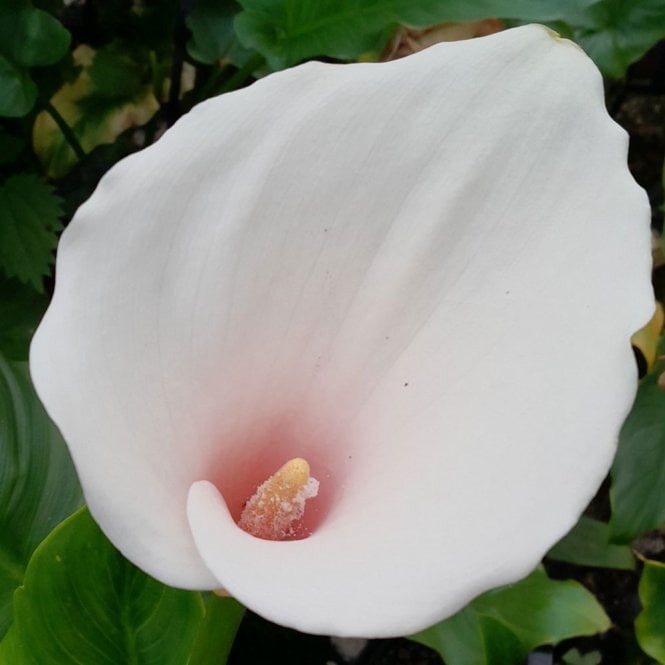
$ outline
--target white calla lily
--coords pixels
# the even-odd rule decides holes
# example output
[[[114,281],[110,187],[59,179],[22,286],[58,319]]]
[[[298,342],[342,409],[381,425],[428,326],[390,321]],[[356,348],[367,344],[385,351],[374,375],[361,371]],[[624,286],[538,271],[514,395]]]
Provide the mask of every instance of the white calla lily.
[[[580,49],[540,26],[526,26],[472,41],[441,44],[394,63],[345,65],[305,64],[197,106],[153,146],[115,165],[66,230],[59,248],[55,297],[32,345],[31,366],[37,390],[69,444],[92,514],[115,545],[142,569],[170,585],[202,589],[223,587],[259,614],[303,631],[351,636],[386,636],[412,633],[454,612],[483,590],[518,579],[570,528],[604,477],[612,458],[617,432],[634,396],[636,374],[629,338],[650,316],[648,201],[626,170],[626,135],[605,113],[601,76]],[[279,542],[254,537],[236,525],[245,503],[261,483],[292,457],[305,459],[319,483],[319,495],[306,501],[302,539]]]

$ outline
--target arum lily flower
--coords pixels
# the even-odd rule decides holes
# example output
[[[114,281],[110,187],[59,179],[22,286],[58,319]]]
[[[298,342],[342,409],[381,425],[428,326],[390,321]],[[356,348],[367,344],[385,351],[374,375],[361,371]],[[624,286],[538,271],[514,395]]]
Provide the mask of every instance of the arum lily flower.
[[[524,576],[575,521],[603,478],[612,459],[617,432],[634,396],[636,373],[629,337],[650,318],[648,204],[626,169],[626,135],[605,113],[601,76],[578,47],[539,26],[525,26],[480,39],[442,44],[392,63],[340,65],[310,63],[263,78],[249,88],[203,102],[153,145],[113,167],[64,233],[59,250],[55,296],[31,348],[32,373],[39,393],[70,446],[91,512],[113,543],[133,562],[166,584],[193,589],[223,589],[268,619],[305,631],[350,636],[386,636],[412,633],[456,611],[478,593]]]

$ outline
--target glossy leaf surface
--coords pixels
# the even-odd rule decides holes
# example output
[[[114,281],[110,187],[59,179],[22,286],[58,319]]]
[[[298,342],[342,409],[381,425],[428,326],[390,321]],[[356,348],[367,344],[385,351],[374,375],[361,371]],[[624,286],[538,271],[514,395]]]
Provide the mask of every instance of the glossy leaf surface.
[[[518,665],[523,663],[527,652],[540,645],[557,643],[574,636],[590,635],[607,630],[610,626],[610,621],[602,608],[593,596],[577,582],[550,580],[542,568],[538,568],[521,582],[483,594],[458,614],[420,633],[412,638],[437,650],[448,665]]]
[[[0,635],[4,634],[11,620],[11,597],[14,590],[22,581],[23,573],[32,552],[53,527],[81,504],[80,488],[69,455],[59,433],[46,414],[31,386],[25,365],[11,365],[0,356],[0,481],[0,612]]]
[[[206,603],[206,613],[197,635],[188,665],[221,665],[226,662],[231,650],[235,636],[245,612],[245,608],[233,598],[227,597],[220,597],[212,593]]]
[[[652,372],[641,381],[633,407],[621,430],[618,449],[612,468],[612,486],[610,492],[612,507],[612,515],[610,523],[611,537],[616,542],[628,542],[646,531],[657,527],[665,523],[665,494],[662,490],[665,484],[665,390],[658,385],[659,377],[665,369],[665,363],[660,360]]]
[[[98,665],[116,665],[123,662],[138,665],[186,665],[203,613],[203,605],[199,594],[165,587],[129,563],[109,542],[91,518],[85,508],[62,524],[43,542],[30,561],[23,585],[14,596],[14,622],[0,649],[0,659],[13,665],[42,665],[46,663],[88,663]]]

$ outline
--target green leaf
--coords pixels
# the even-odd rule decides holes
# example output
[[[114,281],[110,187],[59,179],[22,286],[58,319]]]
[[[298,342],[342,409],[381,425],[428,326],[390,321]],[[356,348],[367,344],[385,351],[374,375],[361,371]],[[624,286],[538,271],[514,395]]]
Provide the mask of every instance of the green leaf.
[[[26,70],[15,65],[0,53],[0,91],[0,116],[7,117],[20,117],[28,113],[34,105],[37,95],[37,88]]]
[[[328,56],[341,59],[353,59],[364,53],[381,49],[398,24],[406,24],[418,27],[425,27],[445,21],[462,21],[494,17],[518,19],[528,21],[550,21],[578,15],[581,9],[592,4],[597,0],[563,0],[557,3],[550,0],[481,0],[474,2],[462,0],[331,0],[239,0],[244,9],[236,20],[236,31],[244,44],[264,55],[272,69],[280,69],[314,56]]]
[[[54,526],[81,505],[81,493],[74,469],[66,447],[59,433],[46,414],[31,385],[25,364],[10,364],[0,355],[0,473],[0,596],[0,637],[4,634],[11,620],[11,597],[14,590],[22,581],[24,569],[33,551]]]
[[[43,292],[43,277],[49,274],[58,237],[58,233],[62,227],[60,221],[62,200],[53,193],[51,188],[33,174],[20,174],[9,177],[0,188],[0,266],[8,277],[16,277],[24,283],[30,283],[38,292]]]
[[[438,651],[448,665],[522,665],[527,652],[538,646],[557,643],[572,637],[592,635],[610,628],[610,621],[601,606],[590,592],[575,581],[554,581],[540,568],[518,583],[488,592],[478,598],[456,615],[412,637]]]
[[[547,556],[552,559],[577,565],[626,570],[635,570],[635,559],[629,546],[609,544],[609,527],[606,523],[587,517],[583,516],[572,530],[548,552]]]
[[[142,89],[148,78],[145,65],[134,58],[134,49],[119,42],[115,42],[95,52],[89,70],[91,84],[89,96],[111,101],[127,101],[140,94]]]
[[[67,53],[70,42],[70,34],[57,20],[46,12],[36,8],[26,0],[4,0],[0,6],[0,52],[17,64],[27,67],[48,65],[56,63]]]
[[[27,570],[23,586],[16,591],[14,598],[14,623],[0,647],[0,661],[15,665],[42,665],[48,663],[74,663],[102,665],[186,665],[203,613],[203,605],[200,594],[167,587],[146,575],[130,563],[112,546],[92,519],[85,508],[56,528],[34,553]]]
[[[612,482],[610,493],[612,512],[610,523],[610,535],[613,542],[628,542],[646,531],[656,528],[665,523],[665,439],[665,390],[658,387],[658,378],[665,369],[665,364],[661,360],[650,374],[642,379],[632,408],[620,432],[618,448],[611,472]]]
[[[235,0],[198,0],[193,11],[187,18],[187,27],[191,30],[192,36],[187,45],[188,53],[193,59],[205,64],[214,64],[226,56],[237,39],[234,28],[234,19],[240,8]]]
[[[660,663],[665,663],[665,564],[654,561],[646,560],[639,584],[638,590],[643,609],[635,622],[635,631],[638,642],[644,651]]]
[[[411,638],[437,651],[443,658],[447,665],[521,665],[526,661],[527,651],[513,632],[494,619],[481,616],[470,605],[448,619],[426,630]]]
[[[241,0],[244,11],[239,14],[235,22],[236,33],[244,45],[263,54],[272,69],[282,69],[310,57],[325,55],[341,59],[353,59],[364,52],[378,50],[383,46],[398,21],[392,8],[393,0],[316,0]]]
[[[20,117],[26,115],[33,107],[37,97],[37,87],[31,78],[28,68],[32,66],[40,66],[52,64],[60,60],[67,52],[70,41],[69,32],[54,18],[44,11],[37,9],[27,0],[4,0],[0,4],[0,91],[0,116],[9,117]]]
[[[495,618],[513,631],[517,635],[528,650],[544,644],[553,644],[572,637],[591,635],[608,630],[611,624],[609,619],[595,597],[580,584],[572,580],[558,581],[550,579],[542,568],[538,568],[530,575],[518,583],[485,594],[473,602],[474,608],[481,614]]]
[[[232,598],[210,594],[206,606],[206,613],[193,647],[188,665],[223,665],[227,661],[237,632],[245,612],[245,608],[239,602]]]
[[[602,662],[602,657],[599,651],[592,651],[582,655],[578,649],[573,648],[567,652],[562,657],[562,663],[565,665],[600,665]]]
[[[27,361],[29,344],[39,321],[45,312],[48,302],[47,296],[36,292],[32,287],[21,284],[17,279],[0,277],[0,320],[2,324],[0,328],[0,353],[10,360],[16,360]]]
[[[601,0],[589,8],[586,13],[586,26],[577,26],[573,20],[573,37],[586,51],[605,75],[616,78],[623,76],[629,65],[641,58],[644,53],[665,37],[665,3],[661,0]]]
[[[448,0],[444,2],[437,0],[394,0],[398,15],[402,23],[418,27],[427,27],[445,21],[466,21],[493,18],[513,19],[525,22],[551,22],[561,20],[572,20],[585,15],[583,10],[595,4],[598,0],[478,0],[471,2],[467,0]]]

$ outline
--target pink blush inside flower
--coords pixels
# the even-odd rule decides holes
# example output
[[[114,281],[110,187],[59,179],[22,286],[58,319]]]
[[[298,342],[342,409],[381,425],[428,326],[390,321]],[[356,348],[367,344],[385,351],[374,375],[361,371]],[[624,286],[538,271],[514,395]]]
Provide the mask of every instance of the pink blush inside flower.
[[[261,484],[246,503],[237,525],[254,536],[269,540],[292,540],[302,534],[301,523],[304,515],[307,501],[316,497],[319,490],[319,481],[310,476],[310,467],[305,459],[295,458],[285,463],[278,471]]]
[[[216,469],[214,475],[206,477],[220,492],[234,521],[246,531],[258,537],[270,540],[296,540],[307,538],[321,526],[338,499],[353,456],[349,442],[338,432],[324,434],[305,419],[290,418],[280,424],[273,424],[246,445],[234,447],[241,453],[230,459],[228,455],[221,456],[210,467]],[[306,460],[307,476],[293,482],[298,485],[292,495],[283,497],[297,514],[290,520],[284,514],[282,525],[251,527],[247,517],[242,521],[248,505],[253,501],[257,509],[259,491],[287,465],[293,463],[297,459]],[[331,437],[339,445],[329,445]],[[226,446],[222,444],[217,449],[225,450]]]

